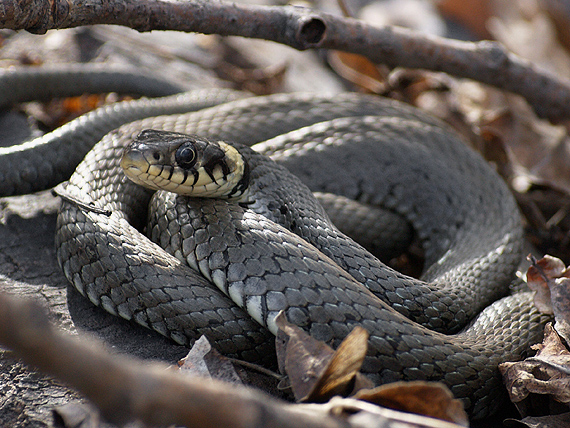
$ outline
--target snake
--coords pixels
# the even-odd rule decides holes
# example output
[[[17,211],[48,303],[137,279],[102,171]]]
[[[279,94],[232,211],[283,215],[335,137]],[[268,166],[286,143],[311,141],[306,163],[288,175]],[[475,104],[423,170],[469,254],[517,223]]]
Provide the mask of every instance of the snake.
[[[81,120],[67,130],[88,129],[97,142],[75,169],[70,178],[55,189],[63,198],[57,221],[56,244],[58,260],[66,277],[81,294],[110,313],[131,320],[187,346],[203,334],[223,353],[254,361],[266,361],[274,346],[275,318],[282,310],[288,320],[318,339],[337,347],[355,326],[362,326],[369,332],[368,350],[361,369],[376,385],[402,380],[440,381],[447,385],[475,420],[496,412],[505,396],[497,366],[501,362],[521,359],[542,335],[542,328],[549,318],[535,310],[530,292],[509,293],[509,285],[522,256],[522,221],[512,194],[494,169],[439,120],[422,111],[390,99],[353,93],[327,94],[296,93],[244,98],[227,91],[208,90],[124,103],[115,113],[105,106],[103,115],[113,122],[95,133],[91,121]],[[366,212],[389,210],[411,224],[425,251],[425,269],[419,280],[393,270],[337,228],[321,203],[332,195]],[[42,162],[54,157],[53,140],[48,138],[0,153],[0,161],[43,147]],[[39,189],[35,177],[5,174],[2,192],[15,193]],[[115,125],[121,109],[128,113],[131,102],[138,114],[125,116],[124,125]],[[54,174],[55,168],[42,168],[54,177],[43,181],[49,186],[68,172]],[[194,101],[216,93],[207,105]],[[186,194],[174,193],[189,184]],[[193,100],[178,108],[180,99]]]

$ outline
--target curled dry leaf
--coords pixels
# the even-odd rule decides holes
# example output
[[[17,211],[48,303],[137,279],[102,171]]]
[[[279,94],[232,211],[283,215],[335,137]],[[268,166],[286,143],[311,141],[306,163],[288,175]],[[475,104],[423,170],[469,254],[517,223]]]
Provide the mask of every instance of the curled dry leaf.
[[[539,417],[527,417],[519,421],[518,420],[508,419],[504,421],[505,426],[515,428],[565,428],[570,426],[570,413],[566,413],[557,415],[551,415]]]
[[[279,369],[280,372],[288,375],[296,399],[299,400],[303,397],[307,396],[315,383],[318,377],[324,370],[326,364],[334,354],[334,350],[324,343],[309,336],[298,327],[288,322],[284,313],[280,313],[275,320],[278,330],[276,338],[276,351]]]
[[[373,63],[365,57],[357,54],[347,53],[339,51],[330,51],[327,56],[331,68],[340,76],[353,84],[361,90],[372,93],[380,94],[384,92],[386,88],[386,82],[387,73],[382,67]]]
[[[323,342],[313,338],[298,327],[288,322],[282,312],[276,319],[276,323],[279,329],[277,337],[277,353],[280,370],[288,375],[296,401],[324,402],[336,395],[348,396],[356,389],[373,386],[370,381],[358,372],[366,355],[368,334],[363,328],[357,327],[343,341],[336,352]]]
[[[37,122],[40,128],[45,129],[52,130],[88,112],[108,103],[129,99],[129,97],[118,96],[117,94],[101,94],[99,95],[85,95],[74,97],[53,100],[43,103],[36,102],[26,103],[21,106],[22,110],[28,115],[33,122]]]
[[[462,426],[468,426],[468,418],[460,401],[454,398],[451,392],[446,386],[440,383],[419,381],[414,381],[410,382],[397,382],[385,385],[369,390],[363,390],[359,391],[355,394],[355,398],[393,409],[419,414],[452,422]]]
[[[559,403],[570,404],[570,353],[561,341],[555,330],[548,324],[545,329],[545,337],[542,344],[534,346],[538,351],[536,356],[523,361],[503,363],[499,367],[511,399],[523,416],[540,411],[544,412],[544,408],[549,406],[540,405],[535,408],[534,403],[542,401],[536,399],[536,395],[548,395]]]
[[[362,327],[356,327],[352,331],[343,341],[333,355],[312,391],[307,397],[305,401],[323,402],[335,395],[349,395],[362,388],[369,388],[373,386],[372,382],[359,372],[366,355],[367,347],[367,343],[369,336],[368,332]]]
[[[530,256],[532,264],[527,273],[527,282],[532,291],[536,291],[535,300],[535,304],[539,310],[544,313],[553,314],[556,322],[555,327],[558,333],[570,344],[570,269],[566,268],[560,259],[546,255],[538,261]]]
[[[527,282],[530,289],[536,292],[534,302],[536,306],[542,313],[553,314],[551,302],[551,296],[550,287],[556,279],[561,277],[565,271],[564,263],[559,259],[547,255],[538,261],[529,255],[527,258],[532,263],[527,272]]]
[[[358,18],[372,25],[380,27],[393,25],[413,29],[423,33],[441,36],[445,34],[445,25],[433,4],[422,0],[389,0],[368,2],[358,12]],[[390,71],[388,67],[373,62],[362,55],[332,50],[327,53],[327,60],[332,69],[341,77],[352,84],[360,91],[378,94],[385,94],[390,88],[388,81]],[[344,1],[337,1],[344,16],[353,17]]]

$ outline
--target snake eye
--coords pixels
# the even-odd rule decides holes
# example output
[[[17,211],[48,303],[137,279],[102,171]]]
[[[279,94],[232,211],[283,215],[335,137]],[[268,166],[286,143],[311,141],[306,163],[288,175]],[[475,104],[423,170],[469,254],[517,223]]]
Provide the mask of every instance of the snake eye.
[[[196,162],[196,152],[191,146],[187,145],[182,145],[177,149],[175,156],[175,160],[180,167],[186,169],[190,169]]]

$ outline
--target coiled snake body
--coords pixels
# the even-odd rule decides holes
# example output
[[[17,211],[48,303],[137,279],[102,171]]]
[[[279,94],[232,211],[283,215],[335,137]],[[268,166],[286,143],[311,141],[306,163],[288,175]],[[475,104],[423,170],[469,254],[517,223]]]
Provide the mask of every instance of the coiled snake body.
[[[353,93],[330,96],[291,94],[233,101],[193,113],[147,118],[120,127],[103,138],[77,168],[63,191],[70,197],[109,211],[109,215],[64,201],[58,219],[56,242],[58,258],[66,276],[82,294],[108,311],[151,328],[184,344],[204,333],[223,352],[251,359],[262,359],[272,344],[265,326],[275,333],[274,318],[279,310],[317,338],[337,345],[355,325],[361,325],[370,332],[369,351],[362,370],[377,383],[406,379],[440,380],[447,384],[475,418],[485,416],[497,409],[501,392],[497,363],[521,358],[530,343],[538,341],[546,318],[533,309],[529,293],[522,293],[491,303],[507,293],[509,281],[520,259],[522,233],[517,208],[506,186],[491,168],[435,119],[399,103]],[[164,192],[155,193],[149,233],[166,251],[140,233],[152,193],[128,180],[118,164],[123,150],[143,129],[156,129],[201,135],[233,142],[248,163],[250,177],[246,204],[216,199],[189,198]],[[404,216],[414,227],[425,248],[427,267],[421,282],[391,270],[335,228],[310,191],[287,170],[241,144],[261,143],[253,148],[266,153],[297,175],[314,191],[339,194],[371,206],[380,205]]]

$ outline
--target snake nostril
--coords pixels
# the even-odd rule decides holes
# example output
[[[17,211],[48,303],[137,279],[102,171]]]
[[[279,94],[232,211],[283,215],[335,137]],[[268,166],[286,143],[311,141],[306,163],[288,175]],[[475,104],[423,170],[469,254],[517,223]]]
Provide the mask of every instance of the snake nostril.
[[[156,161],[159,161],[161,156],[160,157],[160,153],[157,151],[156,151],[152,153],[153,157]]]

